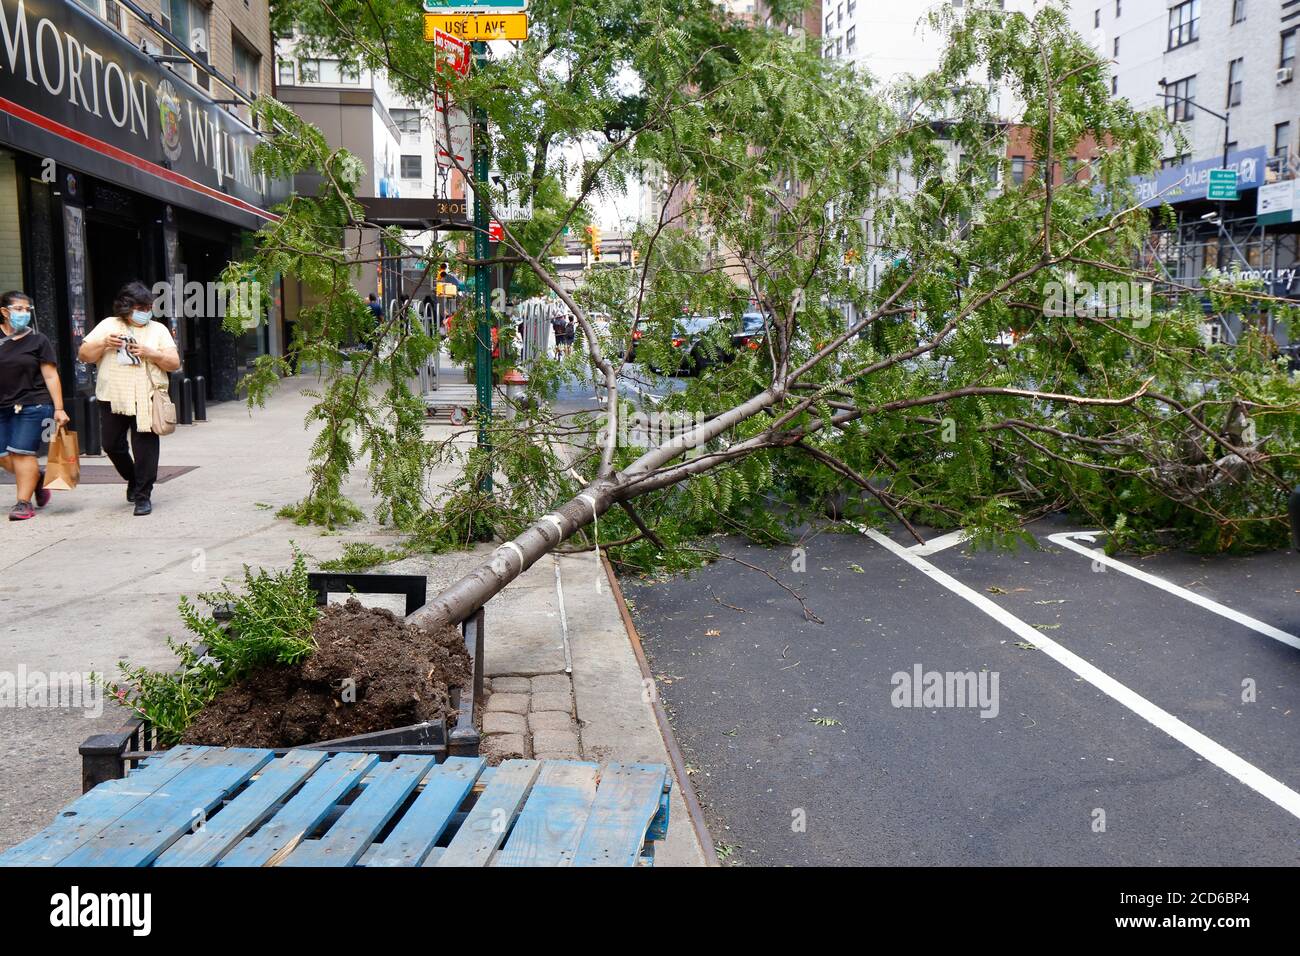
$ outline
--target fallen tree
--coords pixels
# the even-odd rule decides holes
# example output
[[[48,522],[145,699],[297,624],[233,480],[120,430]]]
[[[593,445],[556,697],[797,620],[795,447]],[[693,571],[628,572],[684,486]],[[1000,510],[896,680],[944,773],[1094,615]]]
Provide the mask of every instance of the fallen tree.
[[[258,160],[268,172],[320,171],[320,195],[294,198],[259,236],[256,257],[241,269],[303,276],[318,298],[300,319],[296,348],[325,369],[309,496],[289,513],[300,520],[345,521],[356,509],[340,495],[341,478],[365,454],[384,517],[428,548],[462,545],[490,530],[505,540],[489,560],[435,597],[421,614],[446,622],[463,619],[549,551],[576,537],[592,548],[613,540],[632,566],[671,566],[702,531],[733,530],[773,539],[833,498],[868,521],[966,528],[981,542],[1014,541],[1027,517],[1064,506],[1094,517],[1125,543],[1146,543],[1166,527],[1209,547],[1263,546],[1285,535],[1285,492],[1295,480],[1300,398],[1255,315],[1287,308],[1229,273],[1187,288],[1134,265],[1150,224],[1130,180],[1156,168],[1170,134],[1162,117],[1109,98],[1107,66],[1050,6],[1031,18],[987,7],[933,22],[948,44],[937,71],[886,89],[803,47],[800,36],[737,21],[713,5],[683,0],[539,0],[530,6],[531,38],[462,79],[438,72],[420,34],[418,11],[395,0],[281,0],[276,17],[310,26],[316,48],[387,72],[394,87],[448,123],[437,102],[474,102],[486,111],[495,166],[538,205],[538,216],[524,228],[508,223],[493,259],[557,298],[575,317],[587,347],[574,356],[533,362],[528,399],[491,427],[491,451],[425,443],[407,379],[433,344],[396,316],[378,334],[391,345],[345,367],[342,344],[362,327],[366,312],[349,284],[352,270],[375,261],[336,238],[367,223],[355,196],[359,165],[273,101],[260,107],[283,131]],[[589,220],[594,201],[638,179],[657,194],[657,213],[632,233],[638,256],[632,267],[593,271],[577,293],[562,285],[549,260],[565,230]],[[707,368],[660,404],[622,410],[687,423],[667,442],[638,446],[620,425],[619,380],[677,367],[687,343]],[[566,375],[593,374],[609,412],[559,414],[549,402]],[[1034,154],[1023,183],[1010,178],[1002,97],[1011,97]],[[1214,316],[1246,315],[1242,343],[1230,351],[1205,344],[1206,303]],[[480,264],[449,241],[418,251],[392,230],[385,241],[426,263]],[[462,475],[446,500],[428,500],[428,467],[461,455]],[[761,346],[735,353],[730,326],[744,311],[762,315]],[[267,358],[249,379],[251,399],[260,400],[282,369]],[[681,329],[683,314],[723,317],[695,342]],[[504,194],[457,167],[494,208]],[[1117,304],[1092,292],[1119,283],[1134,293]],[[795,22],[799,4],[773,4],[774,23]],[[480,491],[485,473],[500,479],[495,496]]]

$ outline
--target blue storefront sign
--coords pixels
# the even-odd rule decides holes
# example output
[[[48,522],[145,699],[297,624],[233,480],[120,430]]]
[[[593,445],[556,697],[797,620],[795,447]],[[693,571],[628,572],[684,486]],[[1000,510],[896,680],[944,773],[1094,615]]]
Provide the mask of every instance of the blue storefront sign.
[[[1160,171],[1155,177],[1134,177],[1132,181],[1136,187],[1140,204],[1145,207],[1154,207],[1166,203],[1173,205],[1189,201],[1207,199],[1212,171],[1225,168],[1222,156]],[[1236,172],[1236,187],[1238,191],[1257,189],[1264,181],[1267,150],[1263,146],[1245,150],[1234,151],[1229,154],[1226,168]]]

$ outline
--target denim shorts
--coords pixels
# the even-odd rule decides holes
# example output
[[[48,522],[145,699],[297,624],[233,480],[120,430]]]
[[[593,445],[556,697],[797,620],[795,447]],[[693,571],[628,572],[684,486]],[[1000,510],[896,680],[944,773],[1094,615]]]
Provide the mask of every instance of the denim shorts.
[[[54,408],[53,404],[34,404],[21,406],[21,411],[15,412],[15,406],[11,405],[0,406],[0,449],[8,453],[33,456],[38,454],[47,424],[53,422]]]

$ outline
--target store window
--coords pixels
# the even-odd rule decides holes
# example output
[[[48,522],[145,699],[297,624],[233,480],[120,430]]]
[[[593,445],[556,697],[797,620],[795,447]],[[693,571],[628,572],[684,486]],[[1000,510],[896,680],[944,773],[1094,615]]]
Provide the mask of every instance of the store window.
[[[22,249],[22,232],[19,221],[18,187],[19,183],[14,155],[6,151],[0,151],[0,290],[19,289],[24,288]]]

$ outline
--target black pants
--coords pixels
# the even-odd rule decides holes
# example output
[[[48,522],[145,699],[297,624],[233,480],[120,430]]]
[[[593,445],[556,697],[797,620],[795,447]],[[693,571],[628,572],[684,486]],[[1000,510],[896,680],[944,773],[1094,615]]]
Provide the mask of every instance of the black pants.
[[[138,431],[135,415],[114,414],[106,401],[100,405],[103,448],[118,472],[126,481],[136,497],[150,498],[157,477],[160,445],[159,436],[150,431]],[[130,447],[128,452],[128,435]]]

